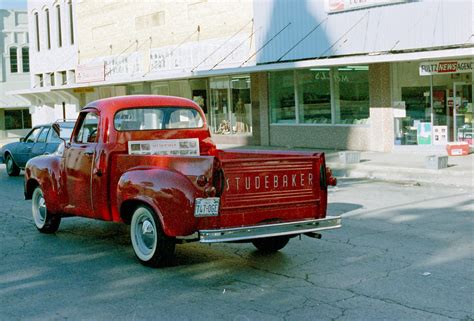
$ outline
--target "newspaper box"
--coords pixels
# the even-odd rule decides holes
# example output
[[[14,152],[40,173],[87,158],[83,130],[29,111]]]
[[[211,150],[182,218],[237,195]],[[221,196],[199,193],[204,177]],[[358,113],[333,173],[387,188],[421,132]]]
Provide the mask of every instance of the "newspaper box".
[[[451,142],[453,143],[448,143],[446,147],[448,155],[451,156],[459,156],[468,155],[469,153],[469,144],[466,142]]]

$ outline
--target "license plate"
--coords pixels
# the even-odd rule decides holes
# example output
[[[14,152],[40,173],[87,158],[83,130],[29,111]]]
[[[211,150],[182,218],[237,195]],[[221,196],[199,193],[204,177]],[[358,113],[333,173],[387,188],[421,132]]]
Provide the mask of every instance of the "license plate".
[[[209,198],[197,198],[195,201],[195,208],[194,215],[195,217],[199,217],[218,216],[219,208],[220,198],[216,197],[211,197]]]

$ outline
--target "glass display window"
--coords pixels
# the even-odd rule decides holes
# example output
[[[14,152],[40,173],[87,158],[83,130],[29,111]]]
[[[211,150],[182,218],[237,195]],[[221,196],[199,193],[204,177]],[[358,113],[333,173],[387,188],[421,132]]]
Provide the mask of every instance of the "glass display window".
[[[250,83],[250,76],[236,76],[234,77],[225,77],[211,78],[210,83],[210,115],[211,131],[215,134],[225,135],[238,134],[248,134],[252,132],[251,104]]]
[[[311,69],[275,72],[269,74],[270,119],[272,124],[310,124],[365,125],[369,124],[369,66],[363,66],[323,67],[316,67]]]
[[[269,93],[271,117],[271,122],[279,124],[283,123],[296,123],[296,111],[295,94],[294,71],[283,71],[279,72],[273,72],[269,74]]]
[[[345,66],[336,68],[333,70],[335,105],[335,124],[367,124],[369,116],[369,70],[368,66]]]
[[[330,68],[314,68],[314,69],[298,71],[297,76],[298,105],[299,113],[299,123],[310,124],[331,124],[331,96],[330,73]]]

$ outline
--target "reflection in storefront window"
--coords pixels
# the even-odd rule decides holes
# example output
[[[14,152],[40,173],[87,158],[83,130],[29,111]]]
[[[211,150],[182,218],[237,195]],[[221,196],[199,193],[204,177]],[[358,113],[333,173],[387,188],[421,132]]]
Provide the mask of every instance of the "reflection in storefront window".
[[[369,75],[368,66],[345,66],[334,69],[334,82],[336,103],[335,110],[335,120],[336,124],[367,124],[369,116]]]
[[[28,109],[23,109],[19,110],[5,110],[5,129],[7,130],[22,129],[31,128],[32,126],[31,120],[31,116]]]
[[[331,105],[330,82],[330,68],[315,68],[310,70],[297,71],[298,91],[299,122],[307,124],[312,123],[327,124],[331,124]]]
[[[269,97],[270,101],[271,119],[271,123],[296,123],[295,93],[294,80],[294,71],[283,71],[281,72],[274,72],[269,74],[269,86],[270,92]]]
[[[275,72],[269,74],[271,123],[329,124],[366,125],[369,121],[369,66],[345,66],[332,68],[326,67],[320,67],[303,70]],[[298,86],[294,87],[294,77]]]
[[[418,127],[420,127],[420,134],[423,127],[423,130],[426,126],[425,124],[430,122],[431,115],[430,102],[430,87],[405,87],[401,89],[402,93],[402,100],[405,105],[404,117],[397,118],[395,123],[396,133],[396,143],[404,145],[416,145],[420,139],[420,143],[428,142],[428,137],[418,135]],[[439,121],[441,125],[442,121],[442,112],[440,109]],[[442,96],[438,95],[439,100],[440,98],[439,104],[441,104]]]
[[[234,78],[231,80],[232,100],[232,111],[234,116],[231,119],[233,131],[237,133],[249,133],[251,126],[251,109],[250,86],[250,77],[245,77],[243,78]]]
[[[237,134],[244,134],[251,133],[252,129],[251,124],[251,107],[250,84],[250,76],[241,76],[239,77],[224,77],[211,79],[210,84],[210,88],[211,98],[210,102],[211,106],[211,129],[213,133],[222,135]]]

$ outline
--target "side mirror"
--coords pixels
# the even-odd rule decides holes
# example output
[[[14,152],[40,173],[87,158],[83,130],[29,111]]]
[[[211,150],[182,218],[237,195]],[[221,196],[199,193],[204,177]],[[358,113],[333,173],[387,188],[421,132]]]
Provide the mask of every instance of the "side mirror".
[[[21,137],[20,140],[20,142],[24,142],[25,141],[25,137]]]

